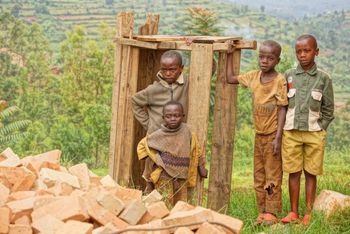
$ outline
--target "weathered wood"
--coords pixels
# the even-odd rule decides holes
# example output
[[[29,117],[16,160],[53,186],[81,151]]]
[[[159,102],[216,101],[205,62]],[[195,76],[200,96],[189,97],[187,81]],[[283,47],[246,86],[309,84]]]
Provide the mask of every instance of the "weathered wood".
[[[138,77],[134,79],[137,81],[137,88],[136,92],[145,88],[154,82],[156,75],[159,70],[160,66],[160,57],[163,51],[144,49],[140,49],[139,60],[138,73]],[[132,149],[133,154],[132,161],[132,180],[133,186],[139,189],[144,189],[145,185],[145,180],[141,177],[144,169],[144,161],[139,161],[137,155],[136,151],[138,142],[146,135],[146,132],[138,121],[135,118],[134,133],[134,141]],[[149,14],[147,16],[146,24],[140,28],[139,27],[139,32],[143,34],[154,34],[158,33],[158,29],[159,15]],[[156,45],[158,43],[151,43]]]
[[[212,70],[213,51],[212,44],[203,44],[195,43],[190,46],[192,46],[189,85],[189,104],[188,117],[187,122],[191,128],[191,130],[197,134],[200,146],[201,146],[203,156],[206,157],[206,149],[209,114],[210,93]],[[197,202],[199,206],[202,202],[203,184],[201,184],[198,193]]]
[[[254,40],[238,40],[233,42],[235,43],[232,45],[231,45],[227,43],[214,43],[213,46],[213,50],[216,51],[226,51],[230,52],[234,50],[235,49],[253,49],[255,50],[257,46],[257,42]]]
[[[117,43],[115,53],[115,71],[113,83],[112,112],[109,157],[109,174],[121,184],[128,184],[130,177],[130,172],[132,157],[132,149],[134,142],[134,138],[133,129],[134,123],[130,100],[131,95],[136,92],[137,86],[138,61],[139,49]],[[131,36],[133,25],[133,14],[121,12],[117,18],[117,38],[127,33]]]
[[[134,23],[134,14],[131,12],[119,12],[117,16],[117,25],[116,36],[119,37],[125,37],[132,38]]]
[[[224,42],[228,40],[239,40],[243,38],[239,37],[230,37],[210,36],[188,36],[170,35],[135,35],[134,38],[141,41],[156,41],[160,42],[169,41],[183,41],[187,38],[193,38],[193,42],[200,43],[205,43]]]
[[[208,197],[208,202],[207,206],[212,209],[225,213],[230,202],[231,182],[232,175],[233,157],[234,141],[236,117],[237,89],[237,85],[228,84],[226,80],[226,53],[220,53],[219,56],[218,72],[216,86],[216,91],[214,113],[213,133],[212,138],[212,155],[211,159],[209,180]],[[233,53],[233,63],[235,74],[239,74],[241,50],[235,50]]]
[[[158,33],[159,15],[160,14],[152,14],[148,13],[146,17],[146,21],[145,24],[139,27],[139,35],[151,35],[156,34]]]

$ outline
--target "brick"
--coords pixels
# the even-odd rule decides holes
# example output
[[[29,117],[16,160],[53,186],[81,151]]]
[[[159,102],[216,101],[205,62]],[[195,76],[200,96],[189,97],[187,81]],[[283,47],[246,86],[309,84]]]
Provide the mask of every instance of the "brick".
[[[14,192],[9,195],[8,200],[11,201],[24,199],[33,197],[37,194],[36,193],[35,191],[17,191],[19,192]]]
[[[33,232],[31,226],[27,225],[20,225],[16,224],[14,225],[10,225],[9,229],[9,233],[7,234],[32,234]]]
[[[25,215],[20,218],[16,220],[14,224],[22,225],[26,225],[30,226],[31,224],[31,217],[30,219],[29,215]]]
[[[0,233],[8,233],[9,229],[11,214],[11,210],[7,207],[0,207]]]
[[[92,224],[78,221],[73,220],[69,220],[59,229],[57,230],[55,234],[92,234],[93,226]]]
[[[164,227],[162,220],[158,219],[160,220],[156,220],[152,221],[149,223],[141,225],[131,226],[127,228],[138,229],[149,229],[149,228],[153,229],[160,228]],[[143,231],[139,230],[141,231],[129,231],[126,233],[131,234],[169,234],[172,233],[168,230],[150,231]]]
[[[200,226],[196,232],[196,234],[208,234],[206,233],[215,234],[221,234],[226,233],[215,226],[211,224],[210,224],[207,222],[206,222],[204,223]]]
[[[143,203],[139,200],[133,200],[133,201],[128,204],[128,205],[124,210],[119,216],[122,219],[128,223],[134,225],[138,223],[147,210]]]
[[[195,207],[183,201],[178,201],[172,209],[171,208],[170,214],[173,214],[179,211],[186,211],[193,210]]]
[[[331,216],[335,211],[340,211],[346,208],[350,208],[350,196],[339,193],[334,191],[328,190],[322,190],[315,200],[313,209],[317,211],[320,211],[325,213],[327,217]]]
[[[58,219],[53,216],[49,215],[46,215],[36,220],[32,223],[32,228],[33,228],[35,232],[46,234],[55,234],[57,230],[61,228],[64,224],[64,222]]]
[[[119,187],[113,189],[114,195],[115,195],[119,198],[123,200],[123,202],[127,205],[134,200],[142,201],[142,191],[140,190],[128,188],[123,187],[119,186]]]
[[[4,167],[0,166],[0,174],[2,174],[1,178],[2,177],[4,177],[7,179],[1,179],[1,182],[5,182],[4,184],[5,186],[10,185],[9,188],[12,192],[30,190],[30,189],[34,184],[36,178],[34,174],[31,171],[24,167]]]
[[[0,182],[0,207],[4,205],[8,200],[8,199],[10,192],[9,188],[4,185]]]
[[[213,219],[212,221],[220,223],[225,225],[231,228],[236,233],[240,233],[240,232],[243,227],[243,222],[240,220],[230,216],[221,214],[217,212],[210,210],[211,214],[212,212]],[[226,229],[224,229],[227,234],[231,234],[233,232]]]
[[[1,151],[0,156],[3,158],[5,158],[5,160],[8,159],[16,159],[14,160],[19,159],[17,160],[21,159],[13,152],[11,148],[6,148],[2,153]]]
[[[178,227],[174,233],[175,234],[194,234],[194,232],[190,229],[186,227],[180,227],[179,229]]]
[[[187,211],[179,211],[175,213],[171,214],[167,217],[166,217],[162,220],[165,226],[182,225],[188,225],[192,223],[194,223],[212,221],[213,217],[211,212],[207,209],[200,207],[196,207],[195,209]],[[199,228],[199,225],[192,225],[187,227],[191,229],[192,230]],[[176,229],[171,229],[172,232],[176,231],[174,230]]]
[[[128,226],[128,224],[103,207],[97,203],[95,199],[84,196],[84,198],[86,201],[88,213],[90,217],[98,223],[102,225],[108,225],[106,224],[111,223],[117,228],[124,228]]]
[[[38,219],[48,214],[49,214],[63,221],[71,219],[79,221],[86,221],[89,217],[86,209],[86,205],[82,198],[79,197],[65,196],[60,197],[62,198],[42,206],[37,209],[34,209],[31,215],[33,222]]]
[[[64,182],[62,182],[56,181],[55,185],[48,189],[49,192],[56,196],[69,196],[72,192],[75,189],[72,186]]]
[[[160,219],[165,217],[165,216],[169,215],[169,211],[167,207],[163,201],[158,201],[158,202],[150,204],[151,205],[147,206],[147,210],[150,214],[151,215],[156,218],[160,218]]]
[[[33,156],[33,159],[37,161],[46,161],[50,162],[59,163],[61,155],[61,151],[57,149],[55,150],[49,151],[44,153]]]
[[[54,186],[53,185],[57,182],[64,182],[74,187],[75,188],[80,188],[80,186],[79,181],[77,177],[72,175],[68,173],[58,171],[46,168],[42,168],[40,171],[40,180],[41,178],[48,187]]]
[[[96,199],[97,202],[102,206],[117,216],[118,216],[123,209],[124,209],[125,205],[122,200],[110,193],[105,191],[100,191],[97,196]]]
[[[113,232],[118,230],[110,223],[107,224],[107,225],[96,228],[92,231],[92,234],[111,234],[109,233]]]
[[[48,205],[48,204],[58,200],[62,199],[62,197],[55,197],[52,195],[43,195],[41,196],[37,196],[34,201],[33,208],[33,210],[36,210],[43,206]]]
[[[36,198],[34,197],[30,197],[28,198],[19,200],[11,201],[5,204],[11,209],[12,214],[11,218],[11,222],[14,223],[15,221],[23,216],[30,215],[33,210],[34,202]]]
[[[48,168],[54,170],[59,170],[60,166],[58,163],[45,161],[37,161],[33,159],[32,161],[26,162],[28,163],[24,165],[30,170],[38,177],[39,177],[40,171],[43,168]]]
[[[87,165],[84,163],[79,163],[81,164],[77,164],[67,169],[73,175],[77,177],[79,181],[81,189],[86,191],[87,190],[89,189],[90,184],[90,180],[89,171]]]
[[[145,204],[146,206],[152,203],[160,201],[163,199],[162,195],[156,190],[154,190],[146,196],[143,197],[142,200]]]
[[[36,178],[35,174],[34,174],[28,169],[24,167],[23,166],[24,173],[23,177],[20,178],[13,186],[11,190],[13,192],[19,191],[23,191],[30,190],[33,186],[35,182]]]
[[[100,178],[100,182],[103,186],[108,187],[118,187],[119,185],[115,182],[111,176],[108,175],[104,176],[101,180]]]
[[[20,158],[13,152],[11,148],[7,148],[7,149],[0,153],[1,157],[3,160],[0,161],[0,166],[15,167],[22,165]]]

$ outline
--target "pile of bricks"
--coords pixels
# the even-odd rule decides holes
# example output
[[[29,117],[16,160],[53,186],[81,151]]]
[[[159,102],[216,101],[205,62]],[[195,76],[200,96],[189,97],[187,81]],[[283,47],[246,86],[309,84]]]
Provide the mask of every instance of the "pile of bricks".
[[[85,163],[78,164],[67,168],[59,165],[61,153],[58,149],[37,155],[25,157],[21,159],[9,148],[0,154],[0,233],[21,234],[33,233],[52,234],[79,234],[136,233],[238,233],[243,225],[242,221],[199,206],[195,207],[185,202],[179,202],[169,211],[162,199],[161,195],[155,190],[147,196],[142,197],[142,191],[120,186],[109,176],[100,177],[91,172]]]

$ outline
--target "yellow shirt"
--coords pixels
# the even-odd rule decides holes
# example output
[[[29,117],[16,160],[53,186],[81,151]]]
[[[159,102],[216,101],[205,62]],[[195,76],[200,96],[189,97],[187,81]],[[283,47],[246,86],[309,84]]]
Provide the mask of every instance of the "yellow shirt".
[[[260,80],[261,74],[261,70],[255,70],[238,76],[238,80],[241,85],[248,88],[252,91],[253,101],[253,109],[254,125],[256,133],[264,135],[271,134],[277,130],[277,106],[284,106],[288,105],[286,80],[282,74],[278,73],[277,77],[271,81],[263,84]]]

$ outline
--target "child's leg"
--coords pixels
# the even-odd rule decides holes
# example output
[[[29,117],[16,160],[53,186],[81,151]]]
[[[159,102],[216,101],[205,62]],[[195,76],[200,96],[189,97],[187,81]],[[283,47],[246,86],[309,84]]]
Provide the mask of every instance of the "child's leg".
[[[289,174],[289,193],[290,199],[291,211],[297,214],[298,214],[299,198],[300,187],[300,183],[301,171],[298,172]]]
[[[173,181],[171,177],[169,177],[161,176],[155,185],[155,187],[158,191],[163,197],[165,203],[170,210],[173,206],[173,193],[174,195],[173,186]]]
[[[254,187],[256,195],[257,207],[259,211],[259,213],[264,213],[265,211],[265,207],[266,191],[264,190],[265,182],[265,176],[264,159],[264,155],[263,153],[264,149],[262,140],[262,136],[259,136],[257,133],[255,137],[254,154]]]
[[[145,166],[142,177],[146,180],[146,186],[144,192],[145,194],[149,194],[154,189],[154,185],[150,180],[150,175],[153,170],[153,167],[154,163],[148,156],[145,160]]]
[[[282,172],[282,160],[281,155],[274,155],[273,150],[273,145],[272,143],[275,137],[275,133],[265,136],[264,136],[266,144],[265,150],[264,152],[266,160],[265,159],[266,178],[264,187],[266,195],[265,207],[265,211],[269,213],[275,214],[282,211],[282,200],[281,196],[282,190],[281,191],[282,177],[283,173]]]
[[[173,180],[173,193],[174,191],[173,198],[173,205],[175,205],[178,201],[182,201],[187,202],[188,196],[188,191],[187,184],[185,179],[177,179]]]
[[[317,179],[316,176],[309,173],[305,170],[304,171],[306,181],[305,182],[306,200],[306,212],[304,213],[308,214],[311,213],[312,207],[313,209],[313,204],[315,200],[316,188]]]

